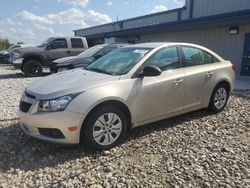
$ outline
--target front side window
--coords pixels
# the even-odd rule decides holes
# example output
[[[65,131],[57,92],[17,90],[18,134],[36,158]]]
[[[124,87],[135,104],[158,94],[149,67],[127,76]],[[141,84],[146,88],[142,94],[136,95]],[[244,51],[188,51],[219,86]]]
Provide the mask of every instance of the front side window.
[[[55,39],[51,44],[52,49],[68,48],[67,47],[67,43],[66,39],[62,38],[60,39]]]
[[[112,75],[122,75],[126,74],[152,49],[150,48],[137,48],[129,47],[127,48],[121,48],[117,49],[106,55],[102,57],[87,67],[87,70],[92,71],[109,74]]]
[[[70,41],[71,39],[72,48],[84,48],[84,46],[82,40],[83,39],[77,38],[71,38]]]
[[[177,49],[176,47],[167,47],[169,48],[162,49],[154,54],[152,56],[143,66],[144,67],[152,65],[159,67],[162,71],[166,71],[167,70],[179,68],[179,59]]]
[[[184,58],[184,66],[187,67],[201,65],[206,64],[206,62],[203,51],[199,49],[192,47],[182,47]]]

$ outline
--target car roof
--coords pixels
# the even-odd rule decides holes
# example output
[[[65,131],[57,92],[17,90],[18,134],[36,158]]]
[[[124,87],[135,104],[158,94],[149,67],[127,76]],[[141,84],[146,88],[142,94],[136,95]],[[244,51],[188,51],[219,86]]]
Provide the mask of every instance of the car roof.
[[[173,42],[148,42],[146,43],[139,43],[132,46],[132,47],[141,48],[157,48],[162,46],[175,45],[189,46],[201,48],[205,48],[202,46],[190,43]]]
[[[149,42],[147,43],[142,43],[134,44],[133,47],[140,48],[156,48],[164,45],[171,44],[167,42]]]

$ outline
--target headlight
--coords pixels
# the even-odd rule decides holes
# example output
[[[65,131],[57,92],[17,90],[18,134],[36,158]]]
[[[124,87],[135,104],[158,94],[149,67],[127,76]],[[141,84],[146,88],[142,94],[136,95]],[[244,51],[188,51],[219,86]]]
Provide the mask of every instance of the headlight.
[[[78,94],[73,94],[65,96],[60,97],[55,99],[47,100],[43,100],[39,101],[38,108],[38,112],[49,112],[64,111],[67,106],[76,96],[80,94],[81,93],[76,93]]]

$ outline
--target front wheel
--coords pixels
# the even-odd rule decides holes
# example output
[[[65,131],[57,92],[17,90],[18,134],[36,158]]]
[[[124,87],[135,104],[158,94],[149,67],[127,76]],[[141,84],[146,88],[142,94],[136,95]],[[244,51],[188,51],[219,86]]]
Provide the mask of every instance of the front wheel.
[[[223,110],[225,107],[227,103],[229,96],[229,89],[226,84],[220,84],[218,85],[217,85],[212,94],[210,101],[209,108],[208,106],[209,111],[216,113],[217,113]]]
[[[35,76],[40,76],[42,73],[42,66],[40,62],[34,60],[30,60],[30,61],[25,62],[21,70],[22,70],[22,71],[25,75],[34,77]]]
[[[83,126],[84,126],[84,134],[81,135],[86,145],[90,147],[95,149],[104,150],[109,149],[115,146],[121,141],[125,134],[127,125],[127,121],[125,116],[123,112],[117,107],[115,106],[103,106],[105,107],[101,107],[92,113]]]

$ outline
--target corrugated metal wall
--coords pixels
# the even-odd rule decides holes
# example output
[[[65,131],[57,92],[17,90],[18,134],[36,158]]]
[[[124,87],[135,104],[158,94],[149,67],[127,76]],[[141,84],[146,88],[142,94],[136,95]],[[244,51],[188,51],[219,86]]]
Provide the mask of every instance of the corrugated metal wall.
[[[194,0],[193,12],[193,16],[194,18],[212,15],[224,13],[229,12],[237,11],[241,10],[250,9],[250,0]]]
[[[176,11],[165,12],[153,14],[149,16],[143,16],[126,20],[122,20],[119,22],[110,23],[98,26],[87,28],[81,30],[77,30],[75,34],[78,36],[91,35],[101,33],[114,31],[118,31],[122,29],[127,29],[159,24],[160,23],[165,23],[169,22],[178,21],[178,10]],[[201,17],[206,16],[241,10],[250,9],[250,0],[193,0],[193,18]],[[186,0],[185,7],[181,11],[181,20],[189,19],[190,8],[191,4],[191,0]]]
[[[128,29],[133,28],[145,26],[154,25],[161,23],[177,21],[178,19],[178,11],[174,11],[176,12],[167,12],[160,14],[152,14],[151,16],[143,17],[133,19],[123,20],[125,21],[111,23],[98,26],[84,29],[80,30],[78,30],[75,32],[76,36],[92,35],[94,34],[101,33],[105,32],[118,31],[122,29]],[[122,28],[121,27],[119,24],[122,24]]]
[[[248,25],[244,25],[240,26],[240,33],[237,35],[229,35],[229,27],[222,27],[197,29],[193,30],[186,30],[175,32],[171,32],[142,35],[139,42],[154,42],[158,41],[165,42],[185,42],[199,44],[208,48],[216,52],[220,55],[225,59],[230,60],[237,65],[237,73],[239,74],[241,66],[242,57],[245,37],[245,33],[250,33],[250,24]]]

